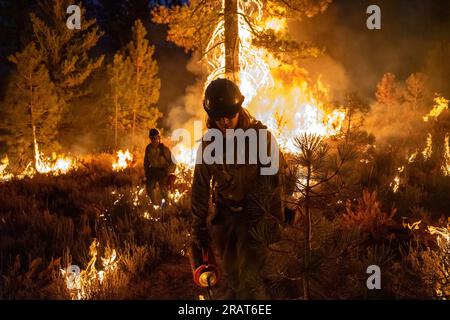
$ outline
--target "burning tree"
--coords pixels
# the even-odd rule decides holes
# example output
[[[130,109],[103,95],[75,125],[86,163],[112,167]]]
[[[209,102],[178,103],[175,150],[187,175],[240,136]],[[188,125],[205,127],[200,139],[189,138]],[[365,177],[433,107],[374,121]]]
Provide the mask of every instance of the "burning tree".
[[[293,17],[311,17],[327,8],[331,0],[318,0],[314,1],[298,0],[294,1],[274,0],[262,2],[257,0],[253,1],[226,0],[222,1],[190,1],[188,5],[169,8],[160,5],[153,13],[153,20],[158,23],[163,23],[169,26],[168,39],[189,51],[198,51],[202,57],[212,53],[215,49],[220,48],[224,53],[224,60],[219,62],[208,61],[219,74],[224,74],[229,78],[237,82],[242,81],[241,76],[242,70],[246,68],[248,61],[243,61],[242,55],[248,54],[248,37],[253,38],[254,44],[268,49],[276,55],[288,52],[292,55],[305,56],[317,55],[317,50],[308,43],[297,43],[293,41],[285,34],[279,31],[284,23],[282,20]],[[262,21],[267,22],[266,28],[262,27]],[[211,80],[218,75],[213,73]]]
[[[371,180],[378,180],[378,190],[387,198],[390,203],[401,211],[422,217],[424,208],[429,211],[428,216],[441,215],[447,211],[446,204],[448,200],[449,189],[450,147],[450,114],[448,110],[448,100],[441,96],[436,96],[432,107],[425,113],[420,111],[423,107],[418,104],[417,110],[405,109],[412,104],[407,101],[402,105],[405,110],[398,109],[396,122],[392,124],[390,130],[381,126],[383,130],[390,131],[388,149],[377,153],[372,168]]]
[[[405,82],[406,86],[403,96],[404,99],[409,108],[414,111],[419,110],[424,111],[425,109],[427,97],[427,93],[429,90],[427,86],[427,79],[425,75],[421,73],[414,73],[409,76]]]
[[[397,105],[397,100],[399,96],[399,91],[397,87],[395,74],[390,73],[386,73],[379,82],[377,86],[376,96],[378,103],[385,107],[387,114],[392,109],[394,105]]]
[[[7,130],[6,141],[9,153],[17,163],[18,167],[24,167],[33,158],[36,162],[39,157],[38,144],[45,151],[54,151],[58,149],[57,137],[58,133],[58,127],[61,117],[63,102],[59,99],[56,88],[50,79],[49,74],[45,66],[41,55],[34,43],[30,43],[25,49],[8,58],[17,67],[7,90],[7,97],[3,105],[5,109],[6,115],[2,122]]]
[[[307,71],[299,66],[298,59],[320,55],[321,51],[307,42],[298,43],[290,37],[287,26],[288,19],[310,17],[325,10],[330,2],[326,0],[308,1],[301,0],[289,2],[276,0],[272,1],[227,1],[191,1],[188,5],[171,7],[159,6],[153,12],[153,21],[169,25],[167,39],[191,52],[195,52],[203,64],[207,77],[203,79],[205,85],[218,77],[227,77],[237,82],[245,98],[244,105],[260,120],[264,122],[276,137],[283,150],[293,151],[293,137],[306,132],[313,132],[324,135],[331,133],[329,128],[331,123],[337,128],[345,115],[339,111],[325,110],[328,89],[318,80],[314,85]]]

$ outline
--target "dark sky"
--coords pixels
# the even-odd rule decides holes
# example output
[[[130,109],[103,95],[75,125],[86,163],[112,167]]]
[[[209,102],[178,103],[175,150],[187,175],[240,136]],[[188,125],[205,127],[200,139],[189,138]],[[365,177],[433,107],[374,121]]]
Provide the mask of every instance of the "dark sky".
[[[373,94],[374,88],[379,78],[386,72],[393,72],[402,80],[411,73],[417,71],[427,71],[434,77],[444,77],[433,73],[437,66],[431,66],[427,58],[432,50],[444,41],[450,42],[450,0],[334,0],[333,4],[329,7],[325,13],[299,23],[295,23],[291,27],[297,38],[310,40],[321,47],[325,47],[333,65],[338,65],[341,73],[345,75],[345,81],[341,78],[337,79],[335,85],[339,88],[339,82],[347,82],[340,89],[348,89],[355,90],[367,95]],[[367,7],[372,4],[377,4],[381,10],[382,30],[367,30],[366,25],[366,20],[369,16],[366,12]],[[330,79],[335,71],[332,67],[327,70],[327,63],[320,64],[321,58],[312,64],[322,73],[331,72]],[[439,63],[447,65],[447,76],[450,57],[450,50],[444,53],[446,60]],[[448,78],[434,81],[441,83],[441,91],[448,90],[448,85],[442,84],[443,81],[450,82]]]

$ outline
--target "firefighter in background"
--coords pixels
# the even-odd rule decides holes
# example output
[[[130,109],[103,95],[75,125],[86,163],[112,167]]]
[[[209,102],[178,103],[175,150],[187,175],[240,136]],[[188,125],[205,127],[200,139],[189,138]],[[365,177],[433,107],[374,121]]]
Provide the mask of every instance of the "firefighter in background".
[[[147,193],[150,198],[153,205],[162,205],[167,201],[168,189],[173,182],[175,176],[173,174],[175,167],[170,149],[161,142],[161,137],[159,132],[156,128],[152,128],[149,132],[150,143],[147,146],[145,150],[144,163],[144,168],[146,180],[146,185]],[[161,192],[161,202],[157,201],[156,188],[156,184],[158,184]]]
[[[225,279],[228,290],[221,299],[265,299],[269,298],[261,272],[266,264],[267,250],[265,245],[255,237],[253,231],[258,229],[264,222],[270,229],[270,234],[275,235],[280,226],[278,222],[283,221],[282,190],[282,174],[280,169],[274,175],[260,175],[261,164],[225,164],[225,154],[223,164],[207,164],[197,159],[195,167],[192,188],[191,206],[193,217],[193,225],[192,232],[193,242],[204,248],[213,247],[220,257],[220,269]],[[203,105],[208,116],[207,127],[219,129],[224,136],[226,129],[267,129],[264,125],[251,116],[242,106],[244,98],[236,84],[226,79],[218,79],[211,82],[206,89]],[[210,191],[212,191],[214,213],[212,219],[208,219]],[[199,151],[203,150],[209,143],[203,140]],[[249,152],[249,142],[246,138],[245,152]],[[280,168],[284,166],[284,160],[280,153]],[[269,207],[262,205],[266,203]],[[272,143],[276,143],[273,138]]]

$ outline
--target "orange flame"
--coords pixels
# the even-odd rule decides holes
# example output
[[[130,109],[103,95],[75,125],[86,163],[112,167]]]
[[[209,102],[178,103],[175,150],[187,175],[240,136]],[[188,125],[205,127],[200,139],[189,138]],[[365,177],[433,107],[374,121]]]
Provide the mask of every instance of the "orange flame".
[[[116,161],[112,164],[112,169],[115,171],[120,171],[126,169],[133,160],[133,155],[129,152],[128,148],[126,151],[118,150],[117,153],[117,157]]]
[[[62,275],[65,279],[67,288],[69,290],[72,300],[82,300],[91,298],[94,293],[99,290],[105,280],[113,275],[113,274],[118,268],[118,262],[116,250],[111,248],[108,245],[105,249],[104,257],[101,258],[103,270],[97,271],[96,266],[98,252],[97,251],[97,247],[99,247],[99,243],[95,238],[89,247],[89,255],[91,259],[84,270],[80,270],[80,274],[74,275],[64,270],[60,270]]]
[[[56,153],[52,153],[52,159],[46,158],[43,155],[39,150],[38,144],[35,138],[34,142],[35,156],[35,167],[36,171],[42,174],[52,173],[54,175],[65,174],[71,170],[76,169],[76,165],[72,159],[68,157],[60,156],[56,155]]]
[[[44,174],[50,174],[55,176],[68,173],[69,171],[77,169],[77,165],[76,160],[66,156],[53,153],[51,158],[44,156],[39,150],[39,146],[35,138],[34,141],[34,164],[30,161],[23,171],[19,174],[15,175],[6,170],[9,165],[9,159],[7,155],[0,161],[0,182],[5,182],[14,179],[23,179],[26,177],[33,178],[37,173]]]

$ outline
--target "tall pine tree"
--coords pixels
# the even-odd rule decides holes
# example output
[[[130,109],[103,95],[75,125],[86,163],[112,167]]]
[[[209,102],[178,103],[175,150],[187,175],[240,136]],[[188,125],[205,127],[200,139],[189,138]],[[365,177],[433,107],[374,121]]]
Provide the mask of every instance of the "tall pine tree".
[[[403,95],[405,101],[410,110],[415,111],[420,110],[420,112],[426,112],[425,107],[425,102],[427,97],[428,89],[426,84],[427,80],[425,75],[421,73],[414,73],[409,76],[405,82],[406,86]]]
[[[157,120],[161,115],[155,105],[159,98],[159,92],[161,84],[158,75],[158,67],[156,62],[153,58],[154,51],[154,47],[150,45],[148,40],[146,39],[147,31],[141,21],[137,20],[134,25],[132,39],[126,47],[127,63],[131,63],[131,78],[129,88],[130,92],[127,96],[129,113],[126,117],[131,128],[131,136],[132,144],[135,145],[135,136],[142,131],[154,126]]]
[[[66,12],[67,8],[74,3],[70,0],[39,0],[37,12],[31,14],[32,27],[37,47],[41,52],[49,73],[52,80],[58,88],[58,92],[65,101],[69,102],[73,99],[84,95],[88,92],[86,84],[86,80],[91,76],[93,72],[101,67],[103,60],[103,56],[93,59],[89,58],[89,53],[94,47],[103,34],[96,25],[96,20],[86,18],[86,9],[79,4],[81,8],[81,30],[71,30],[67,27],[66,23],[69,16]]]
[[[5,137],[8,148],[8,154],[17,168],[23,168],[28,162],[33,160],[35,155],[34,140],[38,145],[40,150],[47,154],[59,147],[57,140],[58,126],[60,120],[63,103],[58,97],[57,91],[50,78],[40,53],[33,42],[21,51],[9,57],[10,61],[16,65],[16,69],[10,80],[3,106],[5,117],[2,121],[7,133]]]
[[[395,75],[391,73],[385,73],[377,85],[376,97],[379,104],[384,106],[386,110],[384,110],[388,113],[398,104],[399,92],[396,81]]]
[[[127,102],[130,102],[130,90],[132,71],[130,61],[125,59],[122,54],[118,53],[114,56],[113,62],[108,66],[109,92],[107,100],[107,105],[110,106],[110,114],[112,115],[111,124],[114,129],[114,147],[118,148],[118,138],[119,130],[125,128],[126,122]]]

